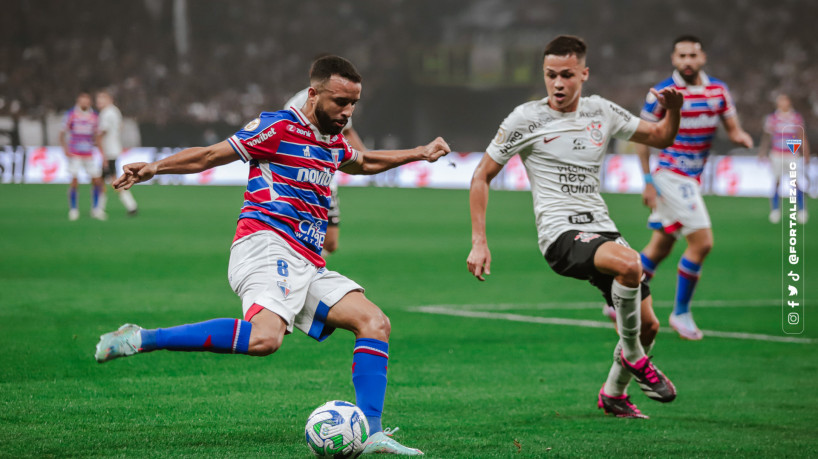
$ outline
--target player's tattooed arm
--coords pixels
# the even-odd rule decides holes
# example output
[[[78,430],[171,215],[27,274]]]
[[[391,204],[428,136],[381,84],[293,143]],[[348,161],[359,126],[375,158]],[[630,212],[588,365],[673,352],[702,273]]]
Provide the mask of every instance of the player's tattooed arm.
[[[488,202],[489,188],[490,183],[502,169],[502,165],[493,160],[488,154],[484,154],[473,175],[470,188],[470,210],[472,229],[472,248],[467,258],[467,268],[479,281],[485,281],[484,275],[490,275],[491,254],[488,247],[486,233],[486,211]]]
[[[175,154],[154,162],[148,163],[140,162],[128,164],[123,167],[123,174],[114,181],[112,185],[117,189],[128,189],[135,184],[149,180],[158,174],[187,174],[196,173],[235,161],[240,159],[227,141],[222,142],[206,147],[195,147],[185,149]]]
[[[665,110],[665,115],[659,122],[652,122],[644,120],[640,120],[638,127],[629,140],[635,142],[661,149],[666,148],[672,145],[678,132],[681,114],[681,109],[683,102],[683,94],[676,90],[671,88],[666,88],[661,91],[651,88],[651,92],[657,99],[659,103]]]
[[[449,146],[442,138],[438,137],[427,145],[405,150],[372,150],[364,152],[359,152],[358,158],[354,161],[344,166],[341,170],[346,173],[357,175],[366,175],[379,173],[407,163],[421,160],[430,162],[434,162],[451,151]]]

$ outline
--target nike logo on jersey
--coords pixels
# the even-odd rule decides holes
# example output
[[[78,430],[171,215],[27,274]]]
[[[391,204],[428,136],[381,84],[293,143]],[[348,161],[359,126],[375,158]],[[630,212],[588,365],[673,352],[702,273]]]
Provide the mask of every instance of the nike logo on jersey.
[[[544,142],[542,142],[546,144],[558,138],[560,136],[555,136],[549,139],[547,138],[544,138]]]

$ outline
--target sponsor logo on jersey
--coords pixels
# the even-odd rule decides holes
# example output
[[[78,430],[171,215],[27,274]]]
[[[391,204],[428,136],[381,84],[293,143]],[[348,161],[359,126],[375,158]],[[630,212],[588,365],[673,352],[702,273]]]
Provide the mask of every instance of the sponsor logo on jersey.
[[[604,116],[601,108],[598,108],[597,110],[589,112],[585,112],[581,111],[579,113],[579,117],[584,118],[591,118]]]
[[[785,143],[790,152],[794,155],[796,155],[798,151],[802,144],[802,140],[800,139],[786,139]]]
[[[321,222],[317,221],[301,220],[298,225],[296,235],[299,239],[304,240],[318,247],[322,247],[325,239],[325,234],[321,230]]]
[[[594,145],[598,147],[603,145],[604,141],[604,136],[601,130],[602,124],[599,122],[591,122],[586,129],[588,131],[591,141]]]
[[[544,117],[533,121],[529,124],[528,129],[530,133],[556,119],[551,116],[546,116]]]
[[[251,140],[246,143],[250,146],[255,146],[268,139],[272,137],[277,133],[272,127],[265,131],[263,131],[257,135]]]
[[[588,167],[578,166],[570,165],[572,166],[558,166],[557,170],[559,173],[558,180],[561,185],[560,189],[563,193],[571,195],[576,194],[591,194],[600,192],[598,184],[594,184],[592,180],[587,181],[589,174],[597,175],[599,171],[599,166]]]
[[[329,186],[333,175],[330,171],[307,168],[299,168],[298,171],[296,181],[312,183],[322,186]]]
[[[600,237],[600,235],[596,233],[580,232],[575,236],[574,240],[577,241],[577,240],[584,243],[587,243],[591,241]]]
[[[577,214],[568,216],[568,219],[571,224],[586,224],[594,222],[594,215],[590,212],[584,212]]]
[[[579,138],[574,138],[573,141],[573,150],[585,150],[586,148],[583,139]]]
[[[609,104],[610,107],[613,112],[617,114],[624,119],[625,122],[629,122],[631,120],[632,116],[630,113],[622,109],[616,105],[614,104]]]
[[[711,128],[717,126],[719,119],[719,115],[710,115],[702,114],[696,117],[683,117],[680,121],[680,129],[688,129]]]
[[[254,131],[260,124],[260,118],[256,118],[248,123],[244,126],[243,130],[248,131]]]
[[[547,144],[548,143],[558,138],[560,136],[553,136],[555,137],[547,138],[544,137],[543,143]]]
[[[509,135],[507,140],[500,150],[500,154],[507,154],[510,150],[517,142],[523,138],[523,134],[515,130]]]
[[[312,134],[311,130],[304,129],[292,124],[287,125],[287,130],[309,138],[311,138]]]

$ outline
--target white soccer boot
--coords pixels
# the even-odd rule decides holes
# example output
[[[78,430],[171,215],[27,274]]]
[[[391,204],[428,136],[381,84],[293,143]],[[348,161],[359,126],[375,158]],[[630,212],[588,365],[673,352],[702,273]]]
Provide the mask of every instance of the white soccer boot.
[[[400,429],[398,428],[384,430],[374,434],[369,437],[364,444],[364,449],[363,454],[381,453],[412,456],[425,454],[421,451],[414,448],[410,448],[402,445],[390,437]]]
[[[703,334],[696,325],[693,319],[691,311],[677,315],[672,313],[669,318],[669,324],[674,330],[678,332],[681,338],[689,340],[700,340],[703,338]]]
[[[116,331],[104,334],[100,336],[100,340],[96,347],[95,358],[97,362],[102,363],[121,357],[133,355],[138,352],[141,347],[142,342],[141,333],[142,327],[132,324],[125,324]]]
[[[71,208],[69,211],[68,217],[70,221],[75,221],[79,219],[80,215],[79,210],[75,208]]]
[[[103,221],[107,220],[108,217],[106,212],[100,208],[96,208],[91,210],[91,217],[98,220]]]

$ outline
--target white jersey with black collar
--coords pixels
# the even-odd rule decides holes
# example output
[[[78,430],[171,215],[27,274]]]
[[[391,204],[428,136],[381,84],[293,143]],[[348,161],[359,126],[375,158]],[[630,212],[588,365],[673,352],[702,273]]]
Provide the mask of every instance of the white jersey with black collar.
[[[607,207],[600,194],[600,173],[609,141],[613,137],[627,141],[637,129],[641,120],[618,105],[598,96],[581,97],[577,111],[566,113],[555,111],[549,107],[547,98],[522,104],[515,108],[503,122],[496,136],[487,148],[487,155],[503,166],[516,154],[520,155],[531,184],[539,245],[543,254],[558,236],[568,230],[578,230],[591,232],[618,231],[609,215]]]

